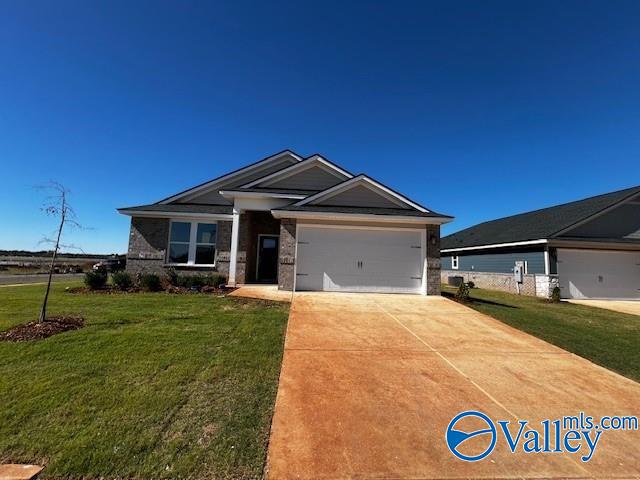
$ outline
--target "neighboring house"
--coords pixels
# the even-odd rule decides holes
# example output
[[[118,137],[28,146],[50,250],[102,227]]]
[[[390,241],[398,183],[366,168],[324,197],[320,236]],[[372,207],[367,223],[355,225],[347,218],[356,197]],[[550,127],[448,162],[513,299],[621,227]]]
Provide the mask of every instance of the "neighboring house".
[[[436,295],[440,293],[440,225],[450,221],[452,217],[436,213],[363,174],[354,175],[318,154],[305,158],[287,150],[152,204],[119,209],[121,213],[132,217],[126,269],[133,272],[148,271],[162,272],[171,267],[183,271],[217,271],[227,275],[229,285],[249,283],[277,283],[282,290],[307,290],[420,293]]]
[[[450,276],[460,275],[482,287],[513,291],[518,287],[514,279],[514,267],[518,261],[524,269],[523,283],[519,286],[525,294],[548,296],[555,285],[559,284],[562,298],[603,298],[640,299],[640,186],[483,223],[442,238],[442,276],[445,283]]]

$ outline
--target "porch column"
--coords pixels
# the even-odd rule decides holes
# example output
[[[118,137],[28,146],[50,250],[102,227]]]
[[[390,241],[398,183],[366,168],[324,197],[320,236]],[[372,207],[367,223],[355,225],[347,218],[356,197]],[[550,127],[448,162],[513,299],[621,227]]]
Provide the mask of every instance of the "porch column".
[[[236,284],[237,257],[238,249],[239,232],[240,216],[240,210],[234,207],[233,212],[232,222],[231,243],[229,265],[229,270],[228,285],[235,286]]]

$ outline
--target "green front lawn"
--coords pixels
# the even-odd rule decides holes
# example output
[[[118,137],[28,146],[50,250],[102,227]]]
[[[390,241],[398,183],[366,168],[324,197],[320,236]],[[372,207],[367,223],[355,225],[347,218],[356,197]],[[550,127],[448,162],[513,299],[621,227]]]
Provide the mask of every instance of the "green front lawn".
[[[491,316],[511,326],[549,342],[635,380],[640,382],[640,316],[631,315],[565,302],[553,304],[537,298],[481,289],[471,289],[472,302],[467,304],[472,308]],[[455,289],[443,285],[443,295],[450,296],[454,293]]]
[[[195,294],[191,295],[147,294],[72,294],[64,292],[65,283],[53,285],[49,314],[81,314],[87,321],[85,328],[29,343],[0,343],[0,463],[45,463],[44,477],[233,478],[261,477],[283,349],[283,339],[289,305]],[[37,318],[44,286],[0,287],[0,330]]]

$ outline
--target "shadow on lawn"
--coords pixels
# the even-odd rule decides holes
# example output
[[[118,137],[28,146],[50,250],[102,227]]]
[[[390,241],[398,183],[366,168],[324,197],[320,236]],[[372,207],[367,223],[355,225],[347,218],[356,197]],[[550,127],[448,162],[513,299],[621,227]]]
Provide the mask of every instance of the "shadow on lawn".
[[[508,308],[513,309],[518,309],[519,307],[512,305],[496,302],[489,300],[482,299],[476,298],[470,298],[470,302],[458,302],[464,305],[465,304],[471,304],[473,303],[478,304],[495,306]],[[443,297],[447,298],[454,301],[458,301],[454,293],[448,292],[443,290],[441,293]]]

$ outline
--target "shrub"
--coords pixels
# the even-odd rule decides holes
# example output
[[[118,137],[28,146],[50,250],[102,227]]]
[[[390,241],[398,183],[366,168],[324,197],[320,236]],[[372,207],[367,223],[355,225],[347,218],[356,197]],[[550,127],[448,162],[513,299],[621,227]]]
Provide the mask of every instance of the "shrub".
[[[469,281],[467,284],[469,288],[470,289],[476,288],[475,287],[475,283],[473,281]]]
[[[225,284],[226,282],[226,278],[223,274],[215,273],[213,274],[208,275],[209,279],[209,285],[218,288]]]
[[[113,272],[111,276],[114,286],[120,290],[126,290],[132,287],[133,283],[133,280],[130,274],[124,271],[119,271],[117,272]]]
[[[172,267],[167,270],[167,280],[169,284],[175,287],[179,286],[180,277],[179,275],[173,267]]]
[[[147,273],[140,275],[139,280],[140,285],[145,291],[154,292],[162,290],[162,283],[158,274],[152,273]]]
[[[455,296],[457,300],[465,302],[469,300],[469,295],[470,291],[469,286],[468,284],[463,282],[459,286]]]
[[[107,280],[107,274],[106,270],[102,269],[97,269],[85,273],[84,281],[87,287],[91,290],[95,290],[103,288],[106,284]]]
[[[226,277],[218,273],[204,274],[200,274],[180,275],[174,271],[175,272],[167,273],[168,280],[172,285],[190,289],[195,289],[199,290],[206,286],[218,288],[226,282]]]
[[[552,299],[550,299],[552,303],[559,303],[560,301],[560,290],[559,286],[555,286],[552,291],[551,298]]]

